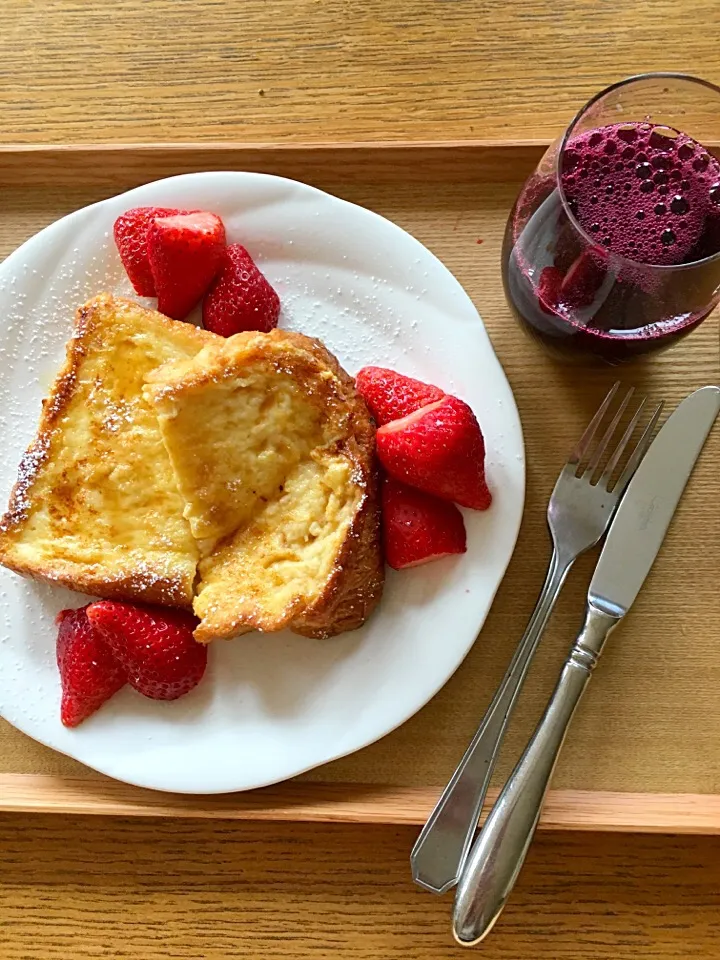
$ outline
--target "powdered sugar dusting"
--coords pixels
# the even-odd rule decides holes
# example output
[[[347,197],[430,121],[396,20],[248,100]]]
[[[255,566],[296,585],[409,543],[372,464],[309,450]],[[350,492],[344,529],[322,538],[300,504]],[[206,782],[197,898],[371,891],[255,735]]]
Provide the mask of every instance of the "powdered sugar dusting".
[[[57,670],[54,661],[54,615],[65,606],[78,606],[87,599],[56,584],[32,583],[0,568],[0,713],[26,733],[111,775],[143,786],[192,792],[246,789],[277,781],[364,746],[402,722],[427,701],[458,666],[482,624],[514,546],[523,500],[522,440],[512,397],[476,312],[455,280],[432,255],[399,229],[368,212],[291,181],[251,174],[217,173],[173,178],[75,213],[30,241],[0,266],[0,427],[5,453],[0,460],[0,497],[8,497],[23,452],[35,433],[42,403],[61,364],[77,306],[103,290],[135,299],[114,248],[111,232],[114,219],[131,206],[156,205],[209,209],[223,216],[230,242],[243,242],[282,298],[281,326],[321,338],[351,374],[368,362],[390,366],[459,394],[473,406],[486,434],[495,502],[487,513],[467,515],[469,551],[460,558],[390,576],[380,609],[361,630],[324,642],[284,634],[246,637],[212,647],[207,679],[187,697],[172,704],[156,704],[123,690],[75,732],[59,725]],[[124,412],[120,406],[109,414],[108,427],[120,426]],[[139,568],[139,583],[152,584],[153,570]]]

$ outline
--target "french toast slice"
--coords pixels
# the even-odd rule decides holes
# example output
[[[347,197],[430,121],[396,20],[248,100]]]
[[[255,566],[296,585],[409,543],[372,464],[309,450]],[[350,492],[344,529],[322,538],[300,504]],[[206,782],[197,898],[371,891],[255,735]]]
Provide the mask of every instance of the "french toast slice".
[[[191,607],[199,551],[183,511],[184,505],[160,433],[154,408],[142,397],[145,377],[160,364],[191,357],[216,336],[123,299],[101,293],[78,310],[73,335],[67,345],[65,362],[43,407],[38,434],[22,460],[7,512],[0,521],[0,563],[23,575],[56,582],[76,590],[106,598],[133,599],[174,606]]]
[[[233,637],[254,629],[269,632],[287,627],[299,634],[325,638],[361,625],[380,599],[384,574],[379,541],[379,517],[374,460],[374,425],[350,378],[320,342],[299,334],[275,330],[269,333],[242,333],[207,345],[192,359],[166,365],[148,374],[145,394],[155,405],[162,433],[186,505],[185,514],[201,549],[194,610],[201,621],[194,634],[200,642]]]

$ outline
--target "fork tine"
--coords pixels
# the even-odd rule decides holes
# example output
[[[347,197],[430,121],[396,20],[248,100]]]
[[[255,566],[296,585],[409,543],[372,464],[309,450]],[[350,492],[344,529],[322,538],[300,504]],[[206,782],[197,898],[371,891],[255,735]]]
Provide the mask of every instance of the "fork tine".
[[[580,463],[593,439],[599,425],[603,419],[620,385],[620,381],[616,381],[608,393],[600,407],[592,419],[569,458],[568,463],[576,465]]]
[[[623,472],[614,488],[613,492],[620,496],[631,479],[645,454],[653,438],[654,431],[662,412],[664,405],[664,401],[661,401],[657,406],[648,424],[640,438]]]
[[[633,435],[646,404],[647,398],[643,397],[641,400],[635,413],[627,427],[620,441],[612,455],[600,479],[600,483],[603,483],[607,487],[616,468],[624,452],[626,447]]]
[[[591,458],[585,472],[589,480],[591,480],[601,461],[602,457],[612,438],[634,392],[634,388],[630,387],[627,391],[616,413]]]

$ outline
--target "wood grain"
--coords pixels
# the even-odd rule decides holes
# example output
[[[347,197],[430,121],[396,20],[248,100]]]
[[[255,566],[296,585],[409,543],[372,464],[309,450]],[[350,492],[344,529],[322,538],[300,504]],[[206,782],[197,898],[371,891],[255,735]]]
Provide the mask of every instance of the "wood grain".
[[[114,4],[84,0],[4,0],[0,48],[0,99],[3,121],[0,137],[4,142],[116,142],[176,140],[295,141],[554,137],[591,94],[621,77],[647,70],[690,70],[718,83],[720,68],[713,25],[718,21],[716,0],[628,0],[621,4],[571,0],[554,6],[540,0],[511,4],[503,0],[359,0],[243,0],[242,4],[217,0],[126,0]]]
[[[409,879],[408,854],[416,832],[410,828],[249,824],[73,818],[0,817],[1,960],[79,960],[109,956],[126,960],[191,960],[339,958],[343,960],[441,960],[461,955],[448,930],[452,898],[438,898],[414,887]],[[664,838],[546,835],[537,839],[506,911],[481,952],[491,960],[716,960],[720,929],[720,838]]]
[[[526,512],[516,552],[480,638],[457,674],[423,711],[385,739],[363,751],[303,776],[305,780],[428,788],[445,783],[468,742],[524,628],[543,578],[549,552],[544,517],[547,500],[560,465],[614,376],[637,384],[654,399],[664,396],[671,406],[694,388],[720,379],[716,316],[669,352],[615,371],[600,367],[569,367],[552,360],[522,334],[505,304],[498,269],[502,231],[513,198],[539,151],[515,146],[506,150],[480,148],[390,148],[378,154],[379,176],[376,180],[368,153],[344,150],[225,151],[219,158],[226,168],[258,167],[299,177],[390,217],[429,246],[456,274],[478,306],[514,389],[525,431],[528,469]],[[716,520],[720,455],[720,430],[715,430],[692,479],[662,553],[626,624],[614,635],[573,726],[554,783],[555,789],[624,792],[720,794],[720,657],[720,607],[717,590],[720,549]],[[65,163],[77,171],[85,151],[37,151],[0,154],[0,185],[4,169],[9,180],[0,193],[0,254],[6,253],[50,220],[135,182],[149,157],[156,176],[166,161],[168,172],[196,168],[203,158],[203,149],[136,148],[124,168],[121,153],[102,150],[90,168],[102,170],[102,184],[55,183],[55,171]],[[573,572],[529,678],[498,769],[496,784],[506,775],[532,729],[578,626],[594,556],[589,554]],[[98,784],[102,778],[1,724],[0,729],[0,773],[87,778]],[[505,179],[486,182],[483,170],[504,170]],[[23,163],[33,184],[18,182]]]
[[[715,0],[628,0],[624,3],[475,0],[358,0],[268,0],[174,2],[170,0],[5,0],[0,38],[0,142],[26,144],[142,141],[287,142],[553,138],[585,99],[606,83],[642,69],[688,69],[719,82]],[[13,816],[0,816],[0,959],[47,960],[107,956],[145,960],[222,960],[259,957],[438,960],[459,954],[449,936],[449,903],[411,887],[407,859],[416,831],[404,828]],[[584,391],[521,342],[502,303],[497,268],[500,230],[517,183],[489,189],[459,187],[457,166],[432,186],[398,191],[351,164],[315,172],[308,156],[305,179],[398,218],[457,270],[484,314],[513,383],[532,444],[527,517],[515,559],[480,643],[447,689],[419,717],[375,747],[321,771],[324,779],[365,781],[440,784],[453,766],[501,671],[542,576],[545,545],[541,514],[551,470],[608,374],[591,371]],[[718,743],[717,703],[702,690],[718,689],[717,657],[694,646],[694,635],[720,637],[716,584],[717,535],[700,528],[688,501],[681,526],[646,603],[600,673],[557,783],[571,786],[579,762],[584,783],[628,789],[642,780],[652,789],[720,790],[720,771],[706,763]],[[493,960],[717,960],[720,937],[720,839],[546,835],[538,837],[509,907],[482,953]],[[0,246],[3,255],[53,218],[119,189],[171,171],[155,156],[146,172],[136,165],[125,183],[99,163],[85,172],[82,186],[65,175],[67,156],[48,161],[60,191],[32,163],[15,164],[15,189],[0,191]],[[649,367],[633,368],[674,397],[717,374],[716,332],[707,323],[693,340]],[[529,687],[521,721],[508,746],[512,756],[532,722],[532,706],[545,692],[576,614],[587,566],[578,573]],[[86,778],[87,770],[1,726],[0,769]],[[679,564],[698,585],[667,616]],[[666,704],[654,692],[659,678],[675,673],[678,698]],[[620,671],[651,656],[646,690]],[[650,753],[656,764],[652,778],[622,752],[630,739],[634,759]],[[90,772],[87,790],[103,794],[111,786]],[[696,488],[718,499],[709,469]],[[641,626],[630,660],[619,645]],[[418,181],[418,166],[404,162],[399,173]],[[627,699],[616,714],[610,707],[620,694]]]
[[[305,182],[358,184],[397,183],[401,170],[404,183],[423,183],[439,181],[507,183],[517,172],[529,170],[541,157],[547,146],[546,142],[516,142],[458,141],[400,144],[388,140],[369,143],[360,142],[295,145],[283,144],[206,143],[201,145],[177,143],[155,144],[44,145],[0,144],[0,183],[8,187],[28,187],[68,186],[117,191],[165,177],[194,172],[233,170],[273,173],[278,176],[301,177]]]
[[[194,797],[139,789],[104,778],[99,780],[41,775],[0,774],[0,811],[21,812],[191,818],[222,820],[257,820],[338,823],[421,825],[427,820],[441,792],[438,787],[401,787],[394,784],[331,783],[299,781],[245,793]],[[720,796],[697,794],[654,794],[551,790],[543,808],[540,829],[563,830],[720,835]],[[482,816],[487,816],[498,794],[497,788],[488,792]]]

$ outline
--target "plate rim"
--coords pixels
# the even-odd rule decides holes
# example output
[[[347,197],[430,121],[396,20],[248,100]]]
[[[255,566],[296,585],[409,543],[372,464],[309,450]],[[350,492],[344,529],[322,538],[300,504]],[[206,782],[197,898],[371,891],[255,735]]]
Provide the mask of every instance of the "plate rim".
[[[526,450],[522,423],[512,387],[493,345],[483,320],[472,299],[454,274],[433,251],[397,223],[371,209],[344,199],[305,182],[287,177],[252,171],[227,170],[223,171],[201,171],[179,174],[142,184],[79,208],[49,224],[23,242],[0,263],[0,281],[7,272],[12,274],[14,263],[49,235],[122,198],[129,198],[131,207],[135,198],[160,186],[172,185],[199,178],[238,177],[273,181],[314,193],[324,201],[353,209],[354,215],[360,214],[400,235],[405,243],[409,240],[422,255],[431,258],[447,276],[468,306],[472,309],[486,345],[493,360],[512,406],[505,411],[512,416],[512,425],[521,455],[521,466],[516,518],[508,537],[509,548],[507,558],[499,571],[485,610],[474,630],[474,635],[451,670],[435,683],[430,693],[404,716],[378,733],[372,731],[363,742],[301,767],[290,773],[268,778],[249,786],[233,787],[224,786],[188,789],[143,782],[143,778],[120,776],[105,765],[83,759],[75,753],[51,743],[42,736],[30,733],[5,716],[4,708],[0,708],[0,716],[26,736],[47,747],[70,758],[99,773],[129,785],[162,793],[180,793],[184,795],[207,796],[248,791],[281,783],[352,754],[379,741],[400,727],[426,706],[446,684],[463,663],[477,640],[486,622],[515,551],[525,509],[527,483]]]

